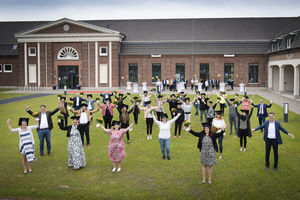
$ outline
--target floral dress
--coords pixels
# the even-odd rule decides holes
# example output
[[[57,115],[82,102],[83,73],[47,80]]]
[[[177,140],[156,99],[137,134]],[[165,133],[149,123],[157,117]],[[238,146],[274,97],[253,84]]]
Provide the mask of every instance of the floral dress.
[[[212,139],[208,136],[204,136],[202,143],[202,148],[200,153],[201,163],[204,165],[213,166],[211,165],[216,165],[216,160],[215,151],[213,146]]]
[[[113,162],[118,162],[122,161],[125,157],[126,156],[125,149],[125,144],[123,138],[125,132],[124,129],[121,129],[117,131],[110,129],[109,132],[110,139],[108,147],[108,155],[109,159]]]
[[[70,134],[70,137],[68,141],[68,165],[69,167],[73,167],[73,169],[78,169],[82,167],[85,167],[86,165],[85,153],[84,152],[80,134],[79,130],[74,126],[72,126]]]

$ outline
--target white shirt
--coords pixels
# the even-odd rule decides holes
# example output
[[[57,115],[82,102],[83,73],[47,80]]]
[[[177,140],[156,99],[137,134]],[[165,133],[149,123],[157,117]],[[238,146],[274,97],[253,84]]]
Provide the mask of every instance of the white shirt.
[[[169,80],[166,80],[166,83],[169,84]]]
[[[187,113],[191,112],[191,111],[193,104],[190,104],[188,105],[184,103],[182,106],[182,110],[183,109],[185,113]]]
[[[77,102],[76,100],[76,106],[79,106],[79,97],[76,97]]]
[[[87,124],[88,123],[88,119],[86,111],[85,112],[81,112],[80,117],[80,121],[79,119],[80,123],[81,124]]]
[[[89,101],[87,109],[89,110],[93,110],[92,109],[91,101]]]
[[[269,122],[268,132],[268,136],[266,136],[270,139],[276,139],[275,128],[275,123],[273,122],[274,123]]]
[[[46,113],[41,113],[40,121],[41,119],[40,123],[40,127],[38,128],[43,129],[49,128],[48,122],[47,118]]]
[[[216,133],[220,133],[222,130],[221,129],[225,127],[226,124],[224,119],[220,120],[213,119],[212,124],[212,126],[215,126],[218,130],[217,129]]]
[[[262,105],[261,103],[260,108],[259,114],[264,114],[263,111],[263,103]]]
[[[159,138],[162,139],[169,139],[171,135],[170,132],[171,126],[173,122],[177,120],[179,116],[174,117],[172,120],[170,120],[165,123],[162,122],[157,120],[155,117],[153,117],[154,121],[159,127],[160,129],[159,134]]]

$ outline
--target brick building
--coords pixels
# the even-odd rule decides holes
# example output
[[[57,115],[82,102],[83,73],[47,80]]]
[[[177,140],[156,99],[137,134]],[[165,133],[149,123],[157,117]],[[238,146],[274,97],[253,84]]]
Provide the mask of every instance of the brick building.
[[[0,87],[12,87],[51,87],[56,84],[59,89],[65,85],[69,88],[74,88],[79,84],[85,88],[113,87],[124,86],[128,81],[140,83],[144,81],[150,83],[154,81],[156,76],[167,79],[177,74],[179,79],[186,79],[190,82],[191,78],[203,79],[214,78],[226,82],[230,77],[234,78],[235,86],[242,82],[249,86],[267,87],[283,92],[292,90],[295,96],[299,95],[299,73],[300,21],[300,17],[290,17],[286,18],[225,18],[203,19],[160,19],[138,20],[100,20],[78,21],[64,18],[53,22],[38,21],[20,22],[0,22]],[[287,62],[283,64],[278,62],[293,59],[293,63]],[[290,75],[294,79],[289,79]]]

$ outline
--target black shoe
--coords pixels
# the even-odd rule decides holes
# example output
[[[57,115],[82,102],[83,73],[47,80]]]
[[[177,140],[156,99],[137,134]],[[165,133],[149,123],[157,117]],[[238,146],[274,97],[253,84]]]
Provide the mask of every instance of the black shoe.
[[[53,154],[49,153],[48,152],[48,156],[51,156]]]
[[[163,157],[161,158],[165,160],[165,156],[161,156]]]
[[[40,154],[41,158],[43,155],[44,154]]]
[[[277,171],[277,167],[274,167],[273,171],[276,172]]]
[[[167,158],[168,160],[172,160],[171,159],[168,155]]]

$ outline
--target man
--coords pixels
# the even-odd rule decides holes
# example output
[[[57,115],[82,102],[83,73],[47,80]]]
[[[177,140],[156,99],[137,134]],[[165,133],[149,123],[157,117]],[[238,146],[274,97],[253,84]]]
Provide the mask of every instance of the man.
[[[219,90],[220,84],[220,80],[218,78],[216,81],[216,90]]]
[[[81,109],[77,111],[72,111],[74,110],[70,109],[71,112],[75,114],[79,114],[77,115],[81,118],[79,118],[79,124],[81,124],[82,125],[80,134],[81,134],[82,145],[84,146],[84,134],[86,135],[87,145],[88,146],[90,146],[89,128],[89,127],[91,119],[91,114],[99,111],[101,109],[99,108],[96,110],[87,110],[87,104],[84,102],[83,101]]]
[[[279,129],[292,138],[294,137],[294,135],[290,133],[285,129],[281,126],[280,122],[274,120],[274,113],[270,111],[269,116],[269,120],[264,122],[264,124],[252,130],[253,131],[264,128],[264,136],[263,136],[265,143],[266,150],[265,159],[266,165],[265,169],[268,170],[270,165],[269,158],[271,147],[273,147],[274,157],[274,171],[277,171],[278,163],[278,144],[282,144],[282,141]]]
[[[180,115],[176,121],[175,122],[174,137],[175,139],[177,136],[177,128],[178,130],[178,137],[181,138],[181,132],[182,124],[184,121],[184,110],[182,108],[182,102],[180,101],[175,102],[177,103],[177,108],[175,114],[176,112],[175,116],[177,116],[180,112]]]
[[[93,97],[92,94],[88,94],[87,97],[87,99],[82,99],[86,102],[87,106],[87,110],[94,110],[95,105],[94,107],[94,105],[97,100],[93,100],[92,97]]]
[[[205,118],[207,122],[207,111],[209,107],[208,106],[208,101],[210,97],[209,95],[206,99],[206,95],[205,93],[201,93],[201,96],[199,100],[200,102],[199,108],[200,110],[200,121],[202,124],[203,120],[203,116],[204,114]]]
[[[272,105],[272,101],[271,100],[270,105],[264,104],[264,99],[261,98],[260,100],[260,104],[256,105],[255,106],[252,102],[251,104],[252,106],[257,107],[257,115],[259,122],[260,127],[265,121],[265,119],[268,115],[267,110],[268,107],[269,109]],[[263,132],[263,129],[261,129],[261,132]]]
[[[69,99],[72,101],[73,101],[73,107],[75,111],[79,110],[81,107],[82,102],[84,101],[82,97],[81,98],[79,93],[76,93],[76,95],[73,99],[70,95]]]
[[[156,86],[156,90],[159,96],[161,93],[161,87],[162,83],[159,78],[158,80],[157,78]]]
[[[235,99],[231,98],[233,99],[230,99],[230,103],[226,97],[225,99],[228,105],[229,109],[229,114],[230,130],[230,135],[232,135],[232,126],[234,125],[235,134],[237,137],[236,121],[237,117],[234,103]],[[239,101],[240,102],[236,105],[238,106],[242,103]]]
[[[45,105],[41,105],[38,119],[39,121],[39,126],[37,129],[38,134],[40,143],[40,156],[43,156],[44,154],[44,139],[46,140],[47,146],[47,151],[49,157],[51,154],[51,136],[50,138],[51,131],[53,128],[53,124],[51,116],[53,115],[60,110],[60,107],[59,107],[52,111],[47,111]],[[27,113],[28,113],[33,116],[33,113],[29,108],[27,104],[25,107]]]
[[[166,79],[163,79],[162,81],[163,87],[163,91],[166,89],[167,83]]]
[[[169,104],[169,109],[171,114],[172,120],[176,115],[176,113],[171,110],[174,109],[176,110],[177,105],[177,101],[175,97],[175,94],[173,94],[172,93],[171,98],[170,100],[167,95],[166,99],[167,97],[167,101]]]
[[[101,93],[100,96],[103,97],[102,102],[102,104],[105,104],[106,99],[109,99],[111,103],[112,101],[111,97],[113,96],[113,93]]]

